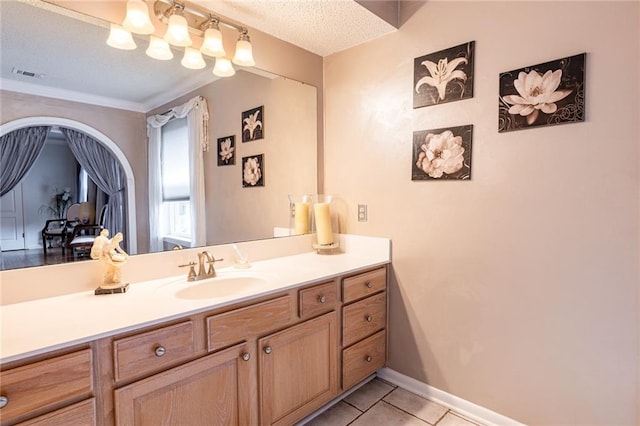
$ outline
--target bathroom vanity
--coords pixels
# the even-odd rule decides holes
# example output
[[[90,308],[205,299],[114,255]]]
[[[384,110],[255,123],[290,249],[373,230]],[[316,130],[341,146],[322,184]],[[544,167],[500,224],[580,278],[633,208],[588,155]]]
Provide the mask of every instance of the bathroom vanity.
[[[3,336],[3,360],[0,382],[0,417],[2,425],[86,424],[91,425],[230,424],[245,425],[290,425],[302,419],[367,378],[386,363],[386,350],[388,260],[373,259],[348,253],[328,256],[307,253],[258,262],[247,272],[225,268],[213,279],[187,284],[182,276],[132,284],[130,292],[120,295],[99,296],[76,294],[3,306],[3,318],[10,321],[30,304],[35,310],[47,304],[91,304],[85,312],[92,312],[89,318],[76,318],[78,339],[35,347],[21,353],[11,353],[11,336]],[[111,314],[127,316],[131,319],[114,319],[114,325],[78,325],[84,322],[107,321]],[[38,316],[46,331],[46,322],[63,323],[68,315],[60,311],[61,318]],[[239,293],[210,290],[216,286],[236,285]],[[98,311],[101,304],[108,313],[103,318]],[[267,277],[261,282],[254,281],[255,277]]]

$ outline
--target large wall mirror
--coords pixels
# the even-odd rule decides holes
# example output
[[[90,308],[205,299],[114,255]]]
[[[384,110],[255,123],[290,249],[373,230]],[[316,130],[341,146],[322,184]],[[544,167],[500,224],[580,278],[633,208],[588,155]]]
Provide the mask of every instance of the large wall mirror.
[[[121,51],[107,47],[108,23],[36,1],[2,1],[0,5],[1,66],[0,119],[2,125],[25,117],[50,116],[80,122],[106,135],[125,155],[134,174],[136,192],[130,198],[135,205],[135,218],[128,218],[127,229],[135,229],[136,253],[147,253],[150,230],[148,224],[146,121],[147,114],[162,112],[195,96],[205,96],[210,114],[210,150],[204,154],[207,224],[207,245],[271,238],[275,228],[287,228],[289,221],[288,194],[317,193],[317,91],[313,86],[255,69],[241,69],[232,77],[216,79],[211,72],[213,60],[207,57],[207,69],[199,71],[187,70],[180,66],[181,51],[175,50],[173,61],[157,61],[145,56],[146,40],[137,40],[138,48],[134,51]],[[51,218],[42,207],[50,204],[53,193],[69,187],[74,200],[78,191],[77,164],[56,131],[52,133],[45,150],[23,181],[21,197],[24,239],[22,247],[2,245],[2,269],[47,264],[43,254],[41,231],[46,220]],[[263,139],[242,143],[242,113],[258,107],[263,107]],[[243,186],[242,158],[261,156],[263,169],[263,186]],[[219,162],[218,140],[231,136],[235,138],[234,161]],[[3,229],[1,237],[7,233],[5,208],[7,201],[0,199],[0,219]],[[47,256],[51,259],[57,254],[55,244]],[[43,78],[37,77],[47,63]],[[9,258],[21,258],[17,264]]]

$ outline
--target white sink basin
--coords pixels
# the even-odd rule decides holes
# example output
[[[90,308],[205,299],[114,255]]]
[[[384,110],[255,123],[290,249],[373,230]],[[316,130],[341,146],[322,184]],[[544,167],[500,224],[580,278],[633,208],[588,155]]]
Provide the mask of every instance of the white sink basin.
[[[267,285],[269,281],[263,278],[252,276],[240,276],[231,276],[217,277],[189,283],[187,287],[181,289],[176,292],[175,296],[182,299],[206,299],[223,298],[236,295],[244,294],[259,290]]]

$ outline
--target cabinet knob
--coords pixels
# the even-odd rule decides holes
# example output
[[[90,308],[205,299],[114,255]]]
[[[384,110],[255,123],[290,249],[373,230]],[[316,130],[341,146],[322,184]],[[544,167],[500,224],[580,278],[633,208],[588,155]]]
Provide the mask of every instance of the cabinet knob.
[[[374,286],[373,285],[372,283],[367,281],[365,284],[366,287],[370,289]]]
[[[162,346],[159,346],[155,348],[154,352],[157,357],[161,357],[165,355],[166,353],[166,348]]]
[[[272,352],[272,348],[271,346],[267,346],[263,348],[263,351],[267,354],[271,354]]]
[[[373,321],[373,317],[370,315],[369,315],[365,317],[365,320],[370,323]]]
[[[318,302],[322,304],[324,304],[326,301],[326,297],[324,295],[320,295],[319,297],[318,295]]]
[[[241,354],[241,357],[243,361],[249,361],[251,357],[250,354],[251,353],[245,352]]]
[[[372,360],[373,358],[371,356],[367,355],[365,358],[365,361],[369,363],[373,361]]]
[[[8,403],[9,402],[8,397],[4,396],[0,396],[0,408],[4,408]]]

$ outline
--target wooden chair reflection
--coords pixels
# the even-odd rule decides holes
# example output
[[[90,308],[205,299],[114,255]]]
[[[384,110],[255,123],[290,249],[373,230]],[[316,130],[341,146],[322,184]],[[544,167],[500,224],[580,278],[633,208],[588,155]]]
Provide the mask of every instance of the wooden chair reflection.
[[[101,209],[97,223],[93,224],[76,224],[66,240],[66,246],[68,250],[68,255],[73,257],[75,259],[82,256],[88,256],[95,239],[100,233],[104,227],[107,210],[107,205],[104,205]]]
[[[51,219],[46,221],[41,233],[43,246],[44,256],[47,257],[47,248],[53,248],[52,243],[55,239],[60,239],[60,246],[63,255],[65,255],[66,241],[68,236],[78,221],[81,216],[82,207],[81,203],[76,203],[69,206],[67,209],[65,218]]]

